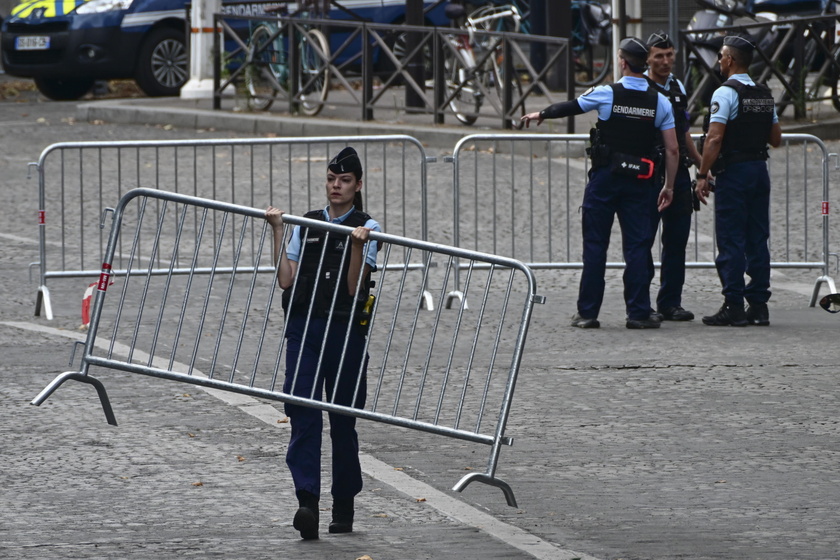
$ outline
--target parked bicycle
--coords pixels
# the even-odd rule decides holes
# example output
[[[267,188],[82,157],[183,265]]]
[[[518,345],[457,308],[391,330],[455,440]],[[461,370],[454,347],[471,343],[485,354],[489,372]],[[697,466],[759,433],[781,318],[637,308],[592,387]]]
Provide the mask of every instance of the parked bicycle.
[[[610,73],[613,55],[612,48],[611,11],[611,5],[594,0],[572,0],[571,4],[573,25],[571,38],[575,67],[575,84],[583,88],[600,84]]]
[[[516,71],[507,71],[502,45],[504,38],[498,35],[483,33],[489,31],[515,33],[520,31],[523,16],[514,4],[482,6],[467,15],[463,6],[459,4],[449,4],[445,13],[454,21],[463,21],[461,26],[468,34],[453,34],[448,37],[449,43],[444,55],[446,90],[449,107],[460,122],[470,125],[474,124],[485,101],[489,102],[499,115],[508,113],[503,100],[507,89],[512,98],[521,98],[522,86]],[[516,103],[513,115],[506,115],[514,125],[519,126],[519,118],[525,114],[524,104]]]
[[[613,56],[612,47],[611,3],[598,0],[571,0],[571,14],[572,28],[570,37],[575,67],[574,76],[576,87],[586,87],[597,85],[604,81],[610,74]],[[530,2],[526,0],[510,0],[510,4],[517,8],[522,18],[520,32],[530,34]]]
[[[317,115],[321,111],[328,96],[330,74],[329,70],[330,48],[326,36],[318,29],[310,26],[296,27],[293,19],[281,24],[275,20],[258,23],[251,31],[246,59],[245,81],[250,94],[249,105],[252,110],[263,111],[269,108],[279,94],[288,99],[289,95],[297,95],[301,112],[309,116]],[[291,87],[292,72],[289,66],[288,37],[298,35],[297,40],[299,63],[295,88]],[[293,15],[302,21],[310,16],[309,12],[299,12]],[[286,4],[272,11],[285,15]]]

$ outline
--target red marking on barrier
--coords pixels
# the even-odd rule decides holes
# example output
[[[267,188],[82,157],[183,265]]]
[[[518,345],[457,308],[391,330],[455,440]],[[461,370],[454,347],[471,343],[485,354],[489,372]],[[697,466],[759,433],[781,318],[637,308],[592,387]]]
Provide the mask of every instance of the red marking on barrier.
[[[39,210],[38,214],[39,224],[40,225],[45,225],[45,211],[43,210]]]
[[[106,291],[109,284],[110,276],[111,265],[107,263],[103,263],[102,267],[103,271],[100,275],[100,278],[98,284],[98,291]]]
[[[82,319],[82,323],[81,328],[85,329],[89,328],[90,322],[90,306],[94,287],[98,285],[95,281],[89,285],[85,291],[82,301],[81,311]]]
[[[94,287],[101,291],[105,291],[109,285],[113,285],[114,281],[109,281],[110,274],[101,274],[99,282],[90,283],[84,293],[81,306],[82,323],[79,329],[87,330],[90,326],[90,310]]]
[[[822,201],[822,215],[828,215],[829,213],[829,201]]]

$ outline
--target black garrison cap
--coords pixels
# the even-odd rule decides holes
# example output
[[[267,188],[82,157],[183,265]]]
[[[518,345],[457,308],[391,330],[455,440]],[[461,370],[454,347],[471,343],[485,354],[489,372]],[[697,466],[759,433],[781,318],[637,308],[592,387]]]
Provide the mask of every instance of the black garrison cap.
[[[747,34],[738,34],[734,35],[728,35],[724,37],[723,44],[730,47],[749,53],[753,51],[756,47],[754,38]]]
[[[356,151],[351,147],[346,147],[331,160],[328,165],[328,169],[334,173],[353,173],[360,177],[362,170],[362,165]]]
[[[648,47],[639,39],[635,37],[627,37],[620,42],[619,49],[631,56],[644,60],[648,57]]]
[[[669,35],[662,30],[658,30],[650,35],[647,41],[647,46],[665,49],[674,47],[674,45],[669,36]]]

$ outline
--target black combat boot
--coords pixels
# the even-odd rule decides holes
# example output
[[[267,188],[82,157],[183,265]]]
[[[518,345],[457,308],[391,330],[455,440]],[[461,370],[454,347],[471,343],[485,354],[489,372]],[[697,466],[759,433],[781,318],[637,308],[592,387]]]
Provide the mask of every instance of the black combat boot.
[[[725,303],[716,314],[709,316],[703,316],[702,321],[705,325],[714,326],[735,326],[739,327],[746,326],[749,322],[745,311],[743,305]]]
[[[750,325],[766,326],[770,325],[768,305],[765,303],[748,302],[748,306],[746,310],[746,316]]]
[[[302,490],[297,490],[296,493],[299,503],[299,507],[294,517],[293,523],[293,527],[300,532],[302,539],[307,540],[318,539],[319,509],[319,497],[309,492]]]
[[[353,528],[354,510],[354,497],[342,498],[334,497],[332,512],[332,521],[329,526],[329,533],[347,533],[352,532]]]

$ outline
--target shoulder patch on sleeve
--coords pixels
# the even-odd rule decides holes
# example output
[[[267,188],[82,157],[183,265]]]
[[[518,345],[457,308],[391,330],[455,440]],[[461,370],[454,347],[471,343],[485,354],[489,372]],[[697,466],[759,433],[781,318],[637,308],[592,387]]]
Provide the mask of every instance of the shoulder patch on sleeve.
[[[719,102],[715,101],[711,103],[710,109],[710,113],[713,114],[717,113],[720,108]]]
[[[592,93],[595,89],[595,86],[593,86],[589,88],[580,96],[585,96]]]

